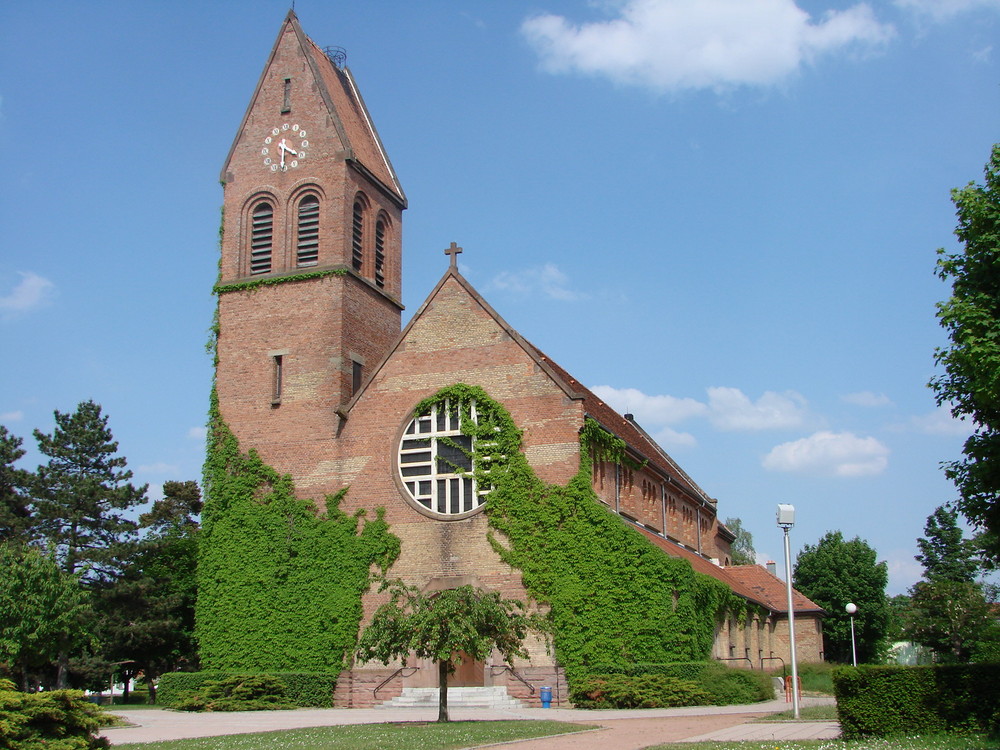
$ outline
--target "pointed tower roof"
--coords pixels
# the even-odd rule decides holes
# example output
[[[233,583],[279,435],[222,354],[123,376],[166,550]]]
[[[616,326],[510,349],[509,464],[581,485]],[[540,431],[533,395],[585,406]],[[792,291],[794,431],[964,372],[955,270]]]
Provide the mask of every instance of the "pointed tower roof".
[[[223,166],[221,177],[223,182],[227,181],[227,173],[237,145],[248,124],[248,120],[259,96],[268,69],[272,65],[286,30],[291,27],[310,72],[317,91],[325,104],[331,121],[343,144],[345,159],[375,182],[402,207],[406,208],[406,197],[362,98],[353,76],[347,67],[338,63],[304,33],[294,12],[289,10],[276,39]]]

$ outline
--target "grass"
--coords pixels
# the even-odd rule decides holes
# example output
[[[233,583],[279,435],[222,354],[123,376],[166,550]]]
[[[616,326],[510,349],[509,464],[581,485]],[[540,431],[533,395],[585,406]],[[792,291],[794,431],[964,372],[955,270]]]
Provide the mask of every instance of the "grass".
[[[521,721],[459,721],[444,723],[412,723],[370,724],[285,730],[274,732],[222,736],[183,740],[114,745],[115,750],[127,748],[138,750],[382,750],[388,748],[405,748],[409,750],[450,750],[586,730],[589,726],[551,721],[525,720]]]
[[[979,736],[953,734],[886,739],[874,739],[847,741],[841,740],[786,741],[776,740],[761,742],[736,742],[732,743],[708,742],[657,745],[646,750],[1000,750],[1000,741],[992,740]]]
[[[838,719],[836,705],[805,706],[800,707],[800,721],[835,721]],[[754,721],[758,722],[791,721],[795,721],[793,708],[789,710],[775,714],[763,716]]]

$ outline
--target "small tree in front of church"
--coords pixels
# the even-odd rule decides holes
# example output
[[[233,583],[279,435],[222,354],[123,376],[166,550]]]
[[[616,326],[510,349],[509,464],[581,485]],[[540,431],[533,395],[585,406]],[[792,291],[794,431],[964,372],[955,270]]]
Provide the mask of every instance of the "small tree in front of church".
[[[498,593],[485,591],[468,585],[453,589],[423,593],[398,581],[384,582],[382,590],[390,590],[390,601],[380,606],[360,639],[356,654],[364,660],[377,660],[385,664],[395,659],[405,659],[410,655],[433,660],[439,669],[439,722],[448,722],[447,686],[449,677],[463,659],[485,660],[495,647],[507,661],[515,657],[527,658],[523,642],[529,631],[544,632],[548,630],[547,623],[540,615],[527,613],[523,601],[501,598]]]

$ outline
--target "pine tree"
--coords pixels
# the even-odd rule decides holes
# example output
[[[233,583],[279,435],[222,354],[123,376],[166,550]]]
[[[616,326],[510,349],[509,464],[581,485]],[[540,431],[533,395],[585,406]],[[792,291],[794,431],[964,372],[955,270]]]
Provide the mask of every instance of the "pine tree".
[[[0,425],[0,542],[22,543],[29,540],[27,535],[31,524],[31,518],[29,488],[32,478],[30,472],[15,467],[15,463],[26,454],[21,447],[22,439],[10,433],[5,426]]]
[[[84,581],[89,583],[114,574],[136,536],[136,523],[125,516],[124,512],[145,501],[146,486],[136,487],[129,483],[133,473],[126,468],[126,458],[116,455],[118,448],[99,405],[85,400],[72,414],[55,411],[56,428],[50,436],[35,429],[34,434],[40,450],[50,460],[37,471],[35,506],[38,517],[38,529],[44,541],[54,548],[63,570],[72,575],[82,573]]]
[[[196,482],[167,481],[163,486],[164,498],[155,502],[151,510],[140,516],[140,526],[148,530],[121,577],[98,591],[99,624],[98,635],[102,643],[101,654],[109,663],[122,663],[123,676],[130,678],[142,673],[149,688],[151,701],[155,702],[155,678],[167,671],[195,663],[197,659],[193,638],[196,589],[197,536],[199,525],[195,518],[202,506],[200,490]]]

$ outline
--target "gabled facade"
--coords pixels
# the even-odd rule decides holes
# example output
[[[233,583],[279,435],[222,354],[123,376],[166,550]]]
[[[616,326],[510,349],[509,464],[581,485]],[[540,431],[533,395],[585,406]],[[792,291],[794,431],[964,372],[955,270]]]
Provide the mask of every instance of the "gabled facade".
[[[769,602],[726,572],[733,535],[717,520],[717,504],[627,414],[623,418],[509,326],[459,273],[452,247],[450,268],[401,332],[401,218],[406,199],[352,77],[339,54],[327,54],[304,35],[293,12],[288,13],[223,168],[225,214],[220,273],[217,390],[219,415],[246,451],[252,449],[281,475],[290,475],[298,495],[322,505],[326,497],[347,489],[341,509],[347,512],[384,510],[384,520],[400,542],[400,555],[387,573],[423,590],[435,590],[469,583],[525,601],[532,599],[521,573],[501,556],[488,516],[490,487],[478,486],[471,470],[471,439],[461,432],[456,405],[439,405],[416,414],[417,404],[456,384],[476,385],[504,408],[522,434],[522,451],[536,477],[551,485],[566,485],[590,461],[596,505],[630,533],[725,584],[739,598],[755,605],[761,631],[775,627]],[[529,684],[554,685],[557,698],[567,696],[555,658],[539,642],[531,644],[532,661],[515,664],[465,662],[452,684],[506,686],[511,693],[532,701]],[[398,665],[356,664],[338,684],[338,705],[365,706],[399,693],[403,687],[435,685],[433,668],[396,673]],[[581,432],[593,423],[624,446],[619,459],[581,457]],[[730,660],[733,623],[720,619],[709,624],[716,634],[715,657]],[[371,591],[363,597],[363,624],[382,600]],[[757,669],[765,655],[763,646],[750,662]],[[800,659],[819,659],[819,654],[800,651]]]

